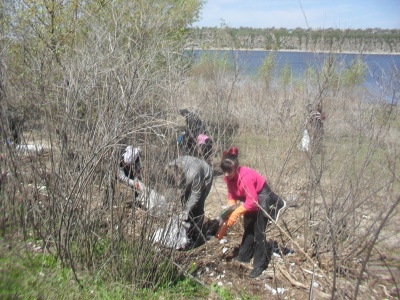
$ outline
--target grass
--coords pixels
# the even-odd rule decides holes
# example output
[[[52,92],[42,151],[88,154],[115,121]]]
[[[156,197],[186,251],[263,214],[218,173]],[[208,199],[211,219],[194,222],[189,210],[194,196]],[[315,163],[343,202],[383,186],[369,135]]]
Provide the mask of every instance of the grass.
[[[156,290],[142,288],[144,289],[134,290],[130,285],[96,279],[89,274],[80,274],[81,281],[80,285],[75,281],[71,270],[62,266],[53,256],[35,251],[30,243],[15,240],[11,242],[4,238],[0,238],[0,299],[157,299],[161,298],[166,299],[176,299],[207,298],[209,291],[191,279],[183,278],[169,285],[162,286]]]
[[[73,295],[79,292],[79,288],[77,284],[71,281],[72,277],[69,270],[61,267],[51,255],[43,255],[34,251],[33,249],[27,250],[24,244],[20,243],[11,245],[2,239],[1,246],[0,269],[1,269],[0,292],[0,299],[40,299],[65,298],[66,294]]]

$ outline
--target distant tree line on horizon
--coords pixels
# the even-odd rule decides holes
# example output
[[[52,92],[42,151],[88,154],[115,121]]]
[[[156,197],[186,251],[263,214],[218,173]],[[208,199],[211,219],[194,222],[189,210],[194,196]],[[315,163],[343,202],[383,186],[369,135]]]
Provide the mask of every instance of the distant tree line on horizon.
[[[324,44],[326,49],[339,45],[347,44],[348,48],[357,48],[360,44],[369,51],[388,52],[399,52],[400,46],[400,29],[383,29],[379,28],[357,29],[336,29],[332,28],[322,29],[316,29],[310,28],[306,29],[298,27],[294,29],[282,28],[259,28],[243,27],[235,28],[224,26],[219,27],[201,27],[190,28],[192,39],[189,41],[196,47],[230,47],[263,48],[267,50],[290,49],[302,49],[306,44],[310,47],[320,43]]]
[[[219,27],[216,26],[212,27],[194,27],[190,30],[224,30],[228,29],[242,33],[260,33],[258,34],[264,33],[282,31],[297,33],[302,32],[334,32],[343,34],[343,32],[351,32],[357,35],[366,35],[370,34],[374,35],[379,34],[385,34],[383,35],[391,34],[400,35],[400,29],[387,29],[379,28],[355,29],[345,28],[347,29],[329,28],[310,28],[312,27],[306,28],[296,27],[295,29],[282,27],[277,28],[275,27],[261,28],[245,27],[241,26],[237,28],[238,27],[231,27],[225,26]]]

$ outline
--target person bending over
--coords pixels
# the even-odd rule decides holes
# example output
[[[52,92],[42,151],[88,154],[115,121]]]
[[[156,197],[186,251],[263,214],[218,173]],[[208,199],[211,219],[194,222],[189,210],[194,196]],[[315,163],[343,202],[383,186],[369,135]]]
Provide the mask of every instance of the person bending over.
[[[220,165],[223,172],[228,191],[228,205],[232,205],[239,201],[239,205],[231,214],[227,222],[228,227],[234,226],[239,216],[243,214],[244,226],[244,232],[239,250],[239,254],[236,260],[240,262],[249,262],[253,257],[253,269],[249,275],[252,278],[259,277],[268,266],[270,258],[270,253],[267,253],[267,247],[265,230],[269,219],[277,221],[280,212],[287,205],[280,197],[273,193],[267,183],[265,178],[253,169],[239,165],[238,156],[238,148],[232,147],[224,152]]]
[[[188,237],[193,241],[193,247],[199,246],[205,242],[205,239],[202,230],[204,218],[204,209],[205,201],[211,189],[213,178],[212,168],[204,160],[191,156],[185,155],[175,159],[168,163],[165,169],[170,183],[181,190],[181,196],[182,210],[180,216],[180,221],[184,224],[189,224],[190,228],[188,232]]]

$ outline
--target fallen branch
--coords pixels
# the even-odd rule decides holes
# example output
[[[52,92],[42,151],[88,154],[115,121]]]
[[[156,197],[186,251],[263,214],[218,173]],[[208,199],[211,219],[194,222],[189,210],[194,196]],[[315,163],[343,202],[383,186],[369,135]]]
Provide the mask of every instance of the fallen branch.
[[[301,268],[304,272],[318,277],[320,278],[324,278],[324,276],[319,274],[315,274],[317,273],[311,271],[304,268]]]
[[[309,289],[309,287],[300,282],[296,281],[285,269],[278,265],[277,266],[279,270],[286,279],[288,279],[292,286],[303,289],[308,291]],[[330,299],[331,297],[330,295],[325,293],[318,290],[315,290],[314,292],[316,296],[316,299]]]

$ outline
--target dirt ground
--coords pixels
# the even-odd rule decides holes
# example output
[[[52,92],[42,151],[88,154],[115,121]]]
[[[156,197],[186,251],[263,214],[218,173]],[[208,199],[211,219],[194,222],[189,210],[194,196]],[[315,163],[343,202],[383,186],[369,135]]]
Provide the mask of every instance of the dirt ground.
[[[322,253],[317,263],[312,252],[304,253],[300,245],[301,241],[294,238],[290,241],[285,234],[291,231],[298,218],[303,218],[303,214],[299,215],[301,198],[295,204],[288,201],[287,206],[281,215],[278,224],[269,224],[267,230],[267,239],[273,250],[273,255],[268,268],[259,278],[251,279],[247,277],[252,269],[252,263],[240,263],[233,259],[236,255],[243,233],[242,224],[240,220],[228,232],[226,237],[220,241],[214,237],[201,247],[179,254],[192,264],[190,274],[199,281],[207,285],[216,285],[225,288],[241,298],[245,296],[257,297],[261,299],[275,298],[280,299],[331,299],[332,273],[332,267],[328,254],[325,258]],[[398,257],[398,251],[394,251],[393,255],[383,257],[372,257],[358,291],[358,299],[397,299],[397,292],[395,283],[400,279],[399,272],[400,267]],[[206,221],[215,219],[221,211],[227,200],[227,190],[221,174],[214,177],[213,187],[206,201]],[[337,286],[334,299],[353,299],[354,291],[361,266],[361,261],[355,261],[354,266],[336,278]],[[394,247],[399,246],[399,234],[390,241],[396,241]]]

